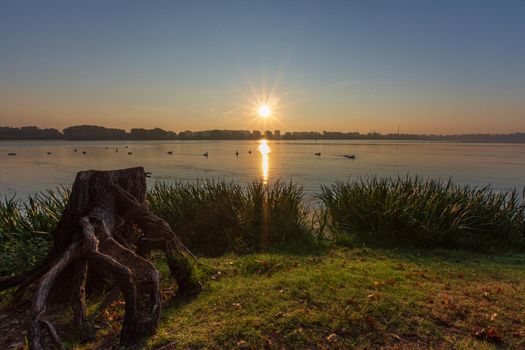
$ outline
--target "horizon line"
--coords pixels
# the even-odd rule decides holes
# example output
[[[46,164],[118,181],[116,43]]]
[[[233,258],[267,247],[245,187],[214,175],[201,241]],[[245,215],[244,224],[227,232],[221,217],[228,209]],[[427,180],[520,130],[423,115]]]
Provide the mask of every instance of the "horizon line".
[[[367,132],[363,132],[356,130],[350,130],[346,131],[338,130],[292,130],[284,131],[280,129],[232,129],[219,128],[203,129],[199,129],[195,130],[187,129],[177,131],[173,130],[165,129],[158,127],[149,128],[141,127],[135,127],[127,129],[116,127],[108,127],[103,125],[91,124],[78,124],[65,127],[61,129],[54,127],[41,127],[37,125],[12,126],[4,125],[0,125],[0,129],[17,129],[36,128],[39,130],[55,130],[63,134],[65,130],[70,128],[85,127],[91,127],[102,128],[108,130],[123,131],[128,135],[134,130],[142,130],[147,131],[160,130],[165,132],[178,134],[187,132],[198,133],[214,131],[233,132],[259,132],[262,134],[269,132],[273,133],[278,131],[282,136],[287,133],[317,133],[321,134],[330,133],[353,134],[364,135],[374,135],[391,136],[395,135],[416,136],[456,136],[479,135],[488,135],[495,136],[514,135],[525,134],[525,130],[521,131],[505,132],[498,132],[494,133],[477,131],[457,133],[418,133],[394,132],[383,132],[375,130],[371,130]]]

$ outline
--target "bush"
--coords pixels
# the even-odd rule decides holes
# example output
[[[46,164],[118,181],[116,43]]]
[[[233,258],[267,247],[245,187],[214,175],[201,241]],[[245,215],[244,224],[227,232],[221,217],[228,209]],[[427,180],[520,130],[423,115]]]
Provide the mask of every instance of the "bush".
[[[323,186],[319,198],[322,204],[323,213],[330,227],[340,241],[356,240],[391,245],[412,245],[420,247],[440,247],[484,251],[500,248],[523,248],[525,244],[524,222],[525,206],[515,191],[504,193],[495,192],[487,187],[458,186],[449,181],[445,182],[415,178],[400,178],[394,179],[372,177],[355,182],[337,183],[331,186]]]

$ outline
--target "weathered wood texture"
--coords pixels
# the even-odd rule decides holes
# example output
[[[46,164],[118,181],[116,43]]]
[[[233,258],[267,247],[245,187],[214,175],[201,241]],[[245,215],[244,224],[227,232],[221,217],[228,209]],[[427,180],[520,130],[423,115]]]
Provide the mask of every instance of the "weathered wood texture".
[[[159,317],[161,304],[159,271],[147,260],[150,250],[159,249],[165,252],[170,270],[177,281],[180,294],[195,293],[202,287],[194,277],[192,255],[182,244],[165,221],[152,213],[146,204],[146,174],[142,167],[110,171],[84,171],[77,174],[69,201],[53,236],[54,244],[47,258],[31,272],[0,281],[0,290],[18,285],[17,294],[21,295],[30,285],[37,284],[32,307],[32,319],[28,334],[31,349],[38,350],[44,348],[43,333],[44,328],[57,348],[64,348],[53,325],[45,319],[46,305],[55,298],[64,301],[65,296],[71,301],[75,324],[87,334],[91,334],[93,330],[86,317],[86,284],[93,291],[109,283],[117,284],[125,299],[125,314],[119,342],[123,346],[134,345],[155,332]]]

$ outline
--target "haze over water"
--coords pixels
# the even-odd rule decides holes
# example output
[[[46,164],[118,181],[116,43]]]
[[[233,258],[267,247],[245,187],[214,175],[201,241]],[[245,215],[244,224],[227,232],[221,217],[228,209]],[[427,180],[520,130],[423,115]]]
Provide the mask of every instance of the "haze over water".
[[[319,192],[321,186],[337,181],[356,180],[360,177],[371,176],[394,176],[417,175],[425,178],[444,179],[452,178],[456,183],[483,186],[490,185],[496,190],[504,191],[516,188],[520,191],[525,185],[525,144],[486,144],[386,141],[305,141],[267,141],[271,151],[268,155],[267,174],[262,173],[265,167],[259,148],[259,141],[98,141],[72,142],[61,141],[21,142],[0,142],[0,196],[16,194],[21,199],[28,194],[73,183],[76,172],[89,169],[100,170],[142,166],[153,175],[149,180],[150,187],[155,181],[191,181],[208,178],[222,178],[243,183],[257,179],[264,180],[266,175],[270,183],[279,179],[286,181],[292,180],[303,186],[309,195]],[[345,158],[343,154],[356,154],[356,160]],[[12,151],[17,156],[7,156]],[[209,152],[208,159],[202,155]]]

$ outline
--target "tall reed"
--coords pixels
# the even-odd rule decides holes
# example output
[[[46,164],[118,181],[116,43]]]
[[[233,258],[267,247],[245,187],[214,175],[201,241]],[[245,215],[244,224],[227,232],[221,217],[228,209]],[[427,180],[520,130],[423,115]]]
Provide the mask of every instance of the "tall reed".
[[[167,220],[184,243],[192,250],[205,255],[219,255],[228,251],[241,252],[255,251],[272,246],[282,246],[300,241],[306,244],[310,242],[307,226],[307,210],[304,205],[302,188],[292,183],[286,184],[278,181],[270,185],[266,185],[259,181],[255,181],[245,186],[223,180],[205,180],[191,183],[178,182],[173,184],[157,183],[148,193],[148,199],[153,212]]]
[[[28,196],[26,200],[15,199],[15,197],[5,197],[3,201],[0,199],[0,239],[5,238],[6,235],[27,236],[34,232],[52,232],[56,226],[65,207],[69,198],[70,190],[65,187],[59,187],[54,190],[49,190]]]
[[[353,182],[339,182],[329,186],[323,186],[319,196],[327,222],[339,240],[353,239],[366,242],[373,242],[391,245],[411,245],[423,247],[440,247],[487,251],[498,248],[524,247],[525,241],[524,225],[525,207],[516,190],[506,193],[496,192],[487,187],[457,186],[450,181],[445,182],[412,177],[384,178],[372,177]]]
[[[50,247],[52,239],[51,234],[55,228],[69,198],[69,190],[65,187],[60,187],[54,190],[50,190],[30,196],[24,201],[18,200],[13,197],[6,197],[0,201],[0,275],[5,275],[29,269],[44,257]]]
[[[328,238],[334,238],[337,243],[359,242],[376,243],[389,246],[437,247],[486,251],[509,248],[525,249],[525,207],[522,197],[515,191],[504,193],[496,192],[487,187],[481,188],[419,178],[382,178],[372,177],[353,182],[338,182],[330,186],[323,186],[319,195],[320,210],[310,212],[301,187],[293,183],[277,182],[267,185],[255,180],[245,186],[224,180],[207,180],[188,183],[157,183],[148,191],[147,198],[153,212],[168,221],[176,233],[191,250],[202,255],[215,256],[230,252],[251,252],[273,247],[285,247],[303,251],[317,243],[313,227],[323,230]],[[0,276],[28,269],[45,255],[51,243],[51,235],[69,199],[69,190],[63,187],[34,195],[23,201],[10,197],[0,201]]]
[[[193,250],[206,255],[220,255],[232,247],[236,248],[242,244],[241,238],[245,236],[244,232],[245,226],[243,222],[243,212],[246,205],[242,189],[239,185],[229,182],[217,180],[206,180],[189,183],[178,182],[173,184],[161,183],[156,183],[148,193],[148,201],[153,212],[165,219],[183,242]]]

